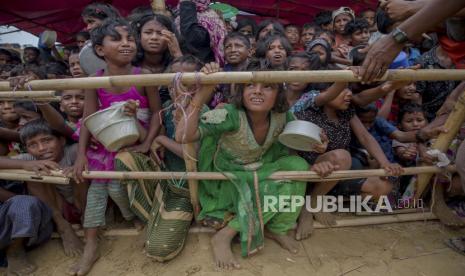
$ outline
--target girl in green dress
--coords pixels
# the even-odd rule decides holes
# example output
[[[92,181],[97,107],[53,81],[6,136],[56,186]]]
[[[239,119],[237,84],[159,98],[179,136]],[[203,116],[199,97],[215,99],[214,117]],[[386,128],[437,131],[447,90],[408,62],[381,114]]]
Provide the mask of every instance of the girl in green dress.
[[[233,103],[200,115],[200,107],[207,103],[213,92],[213,86],[205,86],[195,95],[180,121],[176,133],[176,141],[183,143],[190,143],[201,140],[201,145],[198,157],[198,170],[212,172],[231,172],[233,176],[227,181],[208,180],[200,182],[199,189],[200,204],[202,208],[199,219],[205,221],[216,221],[220,230],[211,238],[216,264],[220,268],[238,268],[239,264],[231,252],[231,240],[240,233],[242,256],[247,256],[256,252],[262,248],[265,235],[293,253],[297,252],[298,245],[287,233],[295,223],[301,208],[291,208],[285,212],[264,209],[264,197],[269,196],[305,196],[306,182],[284,180],[278,181],[266,179],[271,173],[278,171],[307,171],[309,167],[305,160],[297,156],[290,155],[288,149],[277,141],[278,136],[283,130],[287,122],[294,120],[294,116],[289,112],[282,84],[273,84],[254,83],[238,86],[233,99]],[[246,71],[270,70],[263,62],[251,61]],[[205,66],[201,71],[207,74],[219,71],[218,65],[213,63]]]

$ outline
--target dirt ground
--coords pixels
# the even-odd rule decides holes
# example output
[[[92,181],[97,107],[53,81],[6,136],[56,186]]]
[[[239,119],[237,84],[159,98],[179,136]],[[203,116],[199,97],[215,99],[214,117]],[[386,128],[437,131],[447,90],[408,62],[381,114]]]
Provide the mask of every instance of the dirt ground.
[[[89,275],[109,275],[113,276],[124,275],[174,275],[178,276],[229,275],[293,275],[412,275],[427,276],[434,275],[461,276],[465,275],[465,256],[453,252],[444,245],[443,240],[450,237],[465,235],[465,230],[453,231],[435,222],[420,222],[332,229],[317,229],[312,237],[300,243],[301,247],[298,255],[293,255],[282,249],[271,240],[266,240],[264,250],[251,258],[240,258],[242,269],[234,271],[219,272],[214,269],[209,240],[211,233],[190,234],[184,250],[176,259],[166,263],[159,263],[145,256],[137,242],[137,237],[105,237],[101,247],[101,256]],[[66,275],[65,271],[75,260],[64,255],[59,241],[55,239],[30,253],[31,259],[40,267],[34,275]],[[232,249],[239,257],[240,251],[239,244],[235,244]]]

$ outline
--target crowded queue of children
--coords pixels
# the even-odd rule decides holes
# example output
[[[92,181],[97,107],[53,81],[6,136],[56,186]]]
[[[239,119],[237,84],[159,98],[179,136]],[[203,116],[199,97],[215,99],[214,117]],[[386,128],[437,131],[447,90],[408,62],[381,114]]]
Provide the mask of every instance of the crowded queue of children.
[[[216,266],[223,269],[240,268],[240,263],[231,250],[232,240],[239,235],[243,258],[262,250],[266,236],[294,254],[299,249],[295,242],[311,236],[314,220],[329,226],[338,224],[334,214],[297,208],[290,212],[272,212],[263,209],[263,196],[310,196],[312,205],[316,204],[318,197],[326,195],[389,197],[394,206],[400,206],[398,199],[407,200],[412,196],[412,177],[375,177],[308,184],[301,181],[274,181],[266,178],[275,171],[313,171],[323,177],[337,170],[380,168],[394,176],[400,176],[404,167],[437,162],[428,152],[432,139],[445,129],[440,128],[465,85],[454,81],[347,83],[312,83],[298,82],[274,84],[261,83],[183,86],[178,79],[166,87],[140,87],[134,86],[62,91],[60,104],[28,101],[0,100],[0,169],[24,169],[44,175],[59,168],[73,178],[72,185],[62,187],[46,184],[0,180],[0,250],[5,252],[9,273],[25,276],[35,270],[35,265],[27,260],[26,250],[48,241],[54,229],[60,234],[66,256],[81,256],[67,272],[71,275],[86,275],[99,257],[98,231],[106,225],[111,210],[118,210],[122,217],[141,229],[145,226],[147,253],[161,261],[173,259],[182,249],[193,215],[186,181],[126,180],[85,179],[82,174],[85,170],[108,171],[185,171],[184,157],[189,156],[183,144],[196,143],[197,170],[208,172],[231,172],[234,176],[225,181],[202,180],[199,186],[200,213],[197,218],[202,224],[218,230],[211,240]],[[250,18],[239,19],[236,27],[228,31],[220,12],[213,10],[205,0],[181,0],[171,13],[155,14],[147,7],[136,8],[126,19],[111,5],[96,3],[85,7],[81,16],[88,29],[75,35],[76,44],[65,57],[44,57],[44,49],[29,47],[24,49],[23,62],[9,49],[0,49],[0,74],[16,89],[29,80],[71,77],[131,75],[169,72],[173,73],[198,72],[211,75],[217,72],[288,70],[352,70],[356,74],[365,57],[364,48],[397,28],[399,16],[382,4],[377,10],[366,9],[357,14],[347,7],[321,12],[303,27],[268,19],[258,23]],[[390,68],[462,68],[464,42],[456,24],[408,44],[392,63]],[[82,120],[93,113],[124,101],[124,114],[135,118],[140,135],[139,141],[115,153],[109,151],[91,135]],[[292,151],[277,140],[287,123],[296,119],[312,122],[320,127],[322,143],[309,152]],[[436,203],[435,208],[443,224],[465,226],[464,190],[457,174],[444,179],[439,192],[454,197],[453,205],[448,206],[446,201]],[[450,158],[454,158],[464,137],[460,131],[450,149]],[[85,231],[85,244],[76,235],[71,224],[81,224]],[[175,210],[163,209],[165,205],[176,206]]]

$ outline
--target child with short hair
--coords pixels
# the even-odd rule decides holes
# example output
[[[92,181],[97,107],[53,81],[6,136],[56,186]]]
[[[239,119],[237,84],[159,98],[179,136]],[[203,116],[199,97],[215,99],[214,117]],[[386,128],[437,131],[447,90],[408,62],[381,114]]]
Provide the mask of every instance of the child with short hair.
[[[249,58],[251,55],[251,47],[249,39],[245,36],[240,33],[234,32],[227,35],[224,41],[224,49],[225,59],[226,63],[223,69],[226,72],[242,71],[247,65]],[[211,101],[208,107],[215,108],[220,105],[224,104],[229,103],[232,95],[234,84],[220,84],[217,88],[217,90],[213,96]]]
[[[285,26],[285,35],[290,43],[292,47],[294,52],[302,51],[303,49],[301,44],[300,43],[300,30],[298,26],[294,24],[289,24]]]
[[[400,109],[398,118],[399,128],[403,131],[418,131],[426,126],[428,123],[421,105],[414,103],[407,103]],[[418,143],[403,143],[395,139],[392,145],[397,158],[404,166],[415,166],[418,155]]]
[[[23,51],[23,59],[25,64],[33,64],[39,66],[40,64],[40,51],[38,48],[34,47],[25,47]]]
[[[300,33],[301,41],[301,46],[302,44],[305,48],[305,45],[314,39],[317,33],[317,32],[321,31],[320,27],[317,25],[313,23],[305,23],[302,28],[301,35]]]
[[[377,31],[377,27],[375,19],[376,15],[376,11],[370,8],[369,8],[362,10],[360,13],[360,18],[362,18],[366,20],[368,22],[369,28],[370,33],[373,33]]]
[[[44,119],[35,119],[25,124],[20,131],[20,137],[21,141],[27,150],[27,153],[22,154],[9,158],[0,157],[0,169],[22,169],[35,172],[40,175],[46,175],[52,170],[64,169],[66,174],[69,172],[76,158],[77,145],[71,146],[66,146],[65,138],[59,133],[51,128]],[[87,185],[78,185],[72,181],[72,185],[60,185],[56,186],[52,184],[42,183],[40,185],[35,183],[27,183],[27,188],[29,193],[37,197],[47,205],[52,211],[52,217],[57,227],[57,231],[61,236],[65,253],[68,256],[77,256],[82,250],[82,243],[76,235],[71,225],[64,217],[71,209],[77,209],[82,213],[85,205],[85,197],[87,189]]]
[[[114,103],[127,101],[124,107],[124,113],[129,116],[134,116],[139,129],[142,130],[148,127],[146,134],[142,133],[140,138],[141,144],[127,149],[132,151],[146,153],[159,130],[160,124],[158,113],[161,108],[159,94],[153,86],[144,88],[132,86],[132,87],[120,87],[109,90],[101,88],[86,91],[84,117],[88,116],[95,112],[109,107]],[[134,220],[135,216],[130,209],[127,192],[118,181],[111,181],[93,180],[90,185],[84,221],[84,226],[86,230],[86,244],[83,257],[80,261],[70,268],[69,273],[73,275],[83,275],[89,272],[98,257],[98,251],[97,234],[98,228],[105,225],[105,211],[109,195],[121,210],[125,220]],[[147,73],[148,71],[133,67],[131,63],[136,54],[136,44],[133,31],[129,23],[122,19],[111,19],[103,22],[103,24],[92,31],[91,38],[95,53],[107,63],[107,69],[97,71],[97,76],[108,76]],[[78,181],[83,182],[82,172],[89,165],[89,169],[110,171],[114,169],[114,161],[115,153],[111,153],[99,143],[97,149],[88,148],[91,136],[84,124],[80,126],[78,155],[74,171]],[[136,101],[140,101],[138,109]]]
[[[80,65],[79,52],[71,52],[71,53],[68,60],[69,60],[69,70],[73,78],[78,78],[85,77],[86,75]]]

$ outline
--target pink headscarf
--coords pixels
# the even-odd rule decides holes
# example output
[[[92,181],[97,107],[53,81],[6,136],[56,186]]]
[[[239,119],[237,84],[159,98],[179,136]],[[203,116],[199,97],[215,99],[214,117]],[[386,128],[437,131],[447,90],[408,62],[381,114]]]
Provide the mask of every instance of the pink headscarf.
[[[223,44],[227,33],[225,25],[223,21],[217,13],[213,10],[209,8],[211,0],[193,0],[192,2],[196,4],[197,15],[198,21],[201,26],[207,30],[210,36],[210,46],[214,54],[215,61],[221,65],[224,65],[224,57]],[[180,28],[180,20],[179,15],[175,20],[176,25],[179,32]]]

